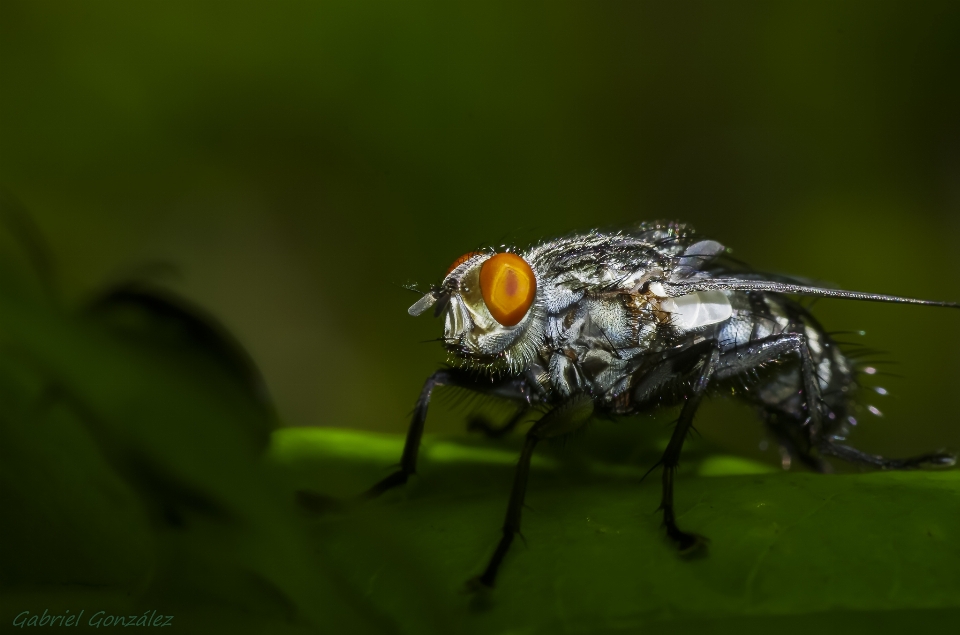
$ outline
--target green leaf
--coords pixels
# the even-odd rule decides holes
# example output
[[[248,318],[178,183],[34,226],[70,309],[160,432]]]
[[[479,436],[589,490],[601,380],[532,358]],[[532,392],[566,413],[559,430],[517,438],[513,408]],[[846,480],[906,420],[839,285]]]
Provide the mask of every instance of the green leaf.
[[[428,570],[442,590],[440,599],[465,623],[484,633],[558,633],[634,632],[651,623],[670,622],[669,632],[697,631],[717,620],[743,630],[789,632],[796,627],[823,629],[955,621],[960,612],[960,525],[956,508],[960,497],[960,471],[829,475],[781,471],[733,457],[712,455],[695,446],[676,485],[680,526],[711,538],[707,552],[692,558],[680,557],[660,530],[658,477],[638,483],[643,467],[577,456],[575,441],[559,451],[549,448],[534,462],[523,520],[524,541],[515,541],[493,593],[481,603],[462,594],[464,581],[481,571],[497,542],[510,487],[518,443],[426,438],[418,475],[405,489],[349,511],[316,519],[316,535],[331,544],[355,585],[364,585],[372,601],[400,617],[405,607],[394,602],[407,583],[402,571],[362,553],[371,536],[379,536]],[[403,439],[385,435],[315,428],[276,431],[270,458],[295,487],[357,492],[385,474],[384,468],[399,458]]]

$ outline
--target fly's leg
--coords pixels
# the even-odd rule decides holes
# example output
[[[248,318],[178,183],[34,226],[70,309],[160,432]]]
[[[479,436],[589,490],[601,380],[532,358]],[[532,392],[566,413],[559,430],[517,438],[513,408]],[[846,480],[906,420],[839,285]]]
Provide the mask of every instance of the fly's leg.
[[[435,387],[454,383],[452,371],[444,369],[436,372],[425,381],[415,407],[411,422],[406,437],[403,451],[398,469],[375,484],[359,497],[365,499],[375,498],[390,489],[405,484],[410,476],[416,473],[417,460],[429,404],[432,393]]]
[[[581,395],[555,408],[542,417],[527,433],[515,474],[501,538],[484,572],[472,581],[488,588],[493,587],[500,566],[513,541],[514,537],[520,530],[521,516],[526,491],[531,459],[537,443],[541,440],[565,435],[578,429],[590,418],[594,411],[593,401],[589,396]]]
[[[788,449],[794,451],[799,460],[818,471],[828,471],[829,467],[824,461],[810,452],[814,448],[823,454],[833,456],[849,462],[882,469],[897,470],[930,467],[949,467],[956,463],[956,455],[945,452],[938,452],[902,459],[891,459],[862,452],[854,448],[832,442],[825,434],[822,424],[821,397],[818,374],[804,335],[799,333],[787,333],[755,341],[737,350],[724,354],[720,360],[717,378],[724,379],[776,360],[781,355],[794,352],[800,356],[801,372],[809,420],[808,432],[805,439],[785,432],[785,424],[773,429],[776,435],[787,434]]]
[[[808,419],[807,427],[810,440],[817,439],[823,430],[821,405],[822,399],[818,374],[805,335],[801,333],[785,333],[754,341],[733,351],[724,354],[721,358],[717,373],[717,379],[721,380],[761,367],[765,364],[776,361],[783,355],[792,353],[798,355]]]
[[[418,455],[429,404],[433,390],[439,386],[456,386],[484,393],[493,393],[504,397],[526,400],[528,393],[524,384],[515,380],[495,384],[479,381],[474,377],[455,369],[444,369],[436,372],[426,380],[419,396],[407,434],[399,468],[375,484],[360,496],[361,500],[375,498],[388,490],[406,483],[410,476],[416,473]]]
[[[800,358],[803,387],[809,420],[808,437],[815,440],[822,433],[821,394],[817,372],[804,334],[789,333],[757,340],[742,348],[720,356],[719,349],[713,348],[707,357],[693,387],[692,393],[683,406],[677,425],[661,461],[663,468],[663,493],[661,506],[668,535],[677,542],[681,552],[691,552],[703,542],[703,538],[680,530],[676,523],[673,502],[674,475],[684,440],[692,423],[694,415],[711,380],[726,378],[776,360],[783,354],[796,353]]]
[[[679,353],[673,353],[647,370],[635,385],[634,395],[638,402],[658,392],[664,385],[694,370],[697,364],[702,364],[694,382],[692,393],[685,402],[673,434],[660,463],[663,467],[663,492],[661,504],[668,536],[677,542],[682,552],[692,551],[705,540],[701,537],[681,531],[676,523],[673,495],[674,477],[683,443],[692,423],[693,417],[711,381],[726,379],[775,361],[785,354],[797,354],[800,360],[803,387],[810,425],[798,440],[797,448],[809,447],[821,429],[821,393],[815,366],[804,333],[787,333],[757,340],[736,350],[721,355],[716,341],[708,340]]]
[[[703,537],[681,531],[676,524],[674,505],[674,477],[684,441],[691,427],[695,413],[716,371],[720,356],[719,349],[714,347],[704,359],[702,367],[692,386],[692,390],[683,406],[677,423],[661,461],[663,469],[662,482],[662,498],[660,508],[663,513],[663,522],[669,537],[677,543],[682,553],[691,552],[705,541]]]
[[[489,588],[494,586],[497,573],[502,562],[512,543],[515,534],[519,533],[522,513],[532,455],[539,438],[528,433],[521,451],[520,458],[516,469],[505,521],[502,530],[502,536],[484,572],[477,580],[482,585]]]
[[[768,411],[764,413],[765,425],[775,438],[777,443],[787,452],[789,457],[797,460],[812,470],[821,473],[828,473],[832,471],[831,465],[812,451],[812,446],[808,435],[804,434],[802,429],[795,420],[775,411]]]
[[[468,430],[472,432],[479,432],[489,438],[500,438],[512,432],[529,411],[529,406],[523,405],[518,410],[507,422],[499,426],[492,425],[487,419],[480,417],[471,418],[468,424]]]
[[[901,459],[892,459],[866,453],[851,447],[834,443],[824,439],[819,446],[822,453],[836,457],[848,462],[877,468],[885,470],[905,470],[932,467],[950,467],[956,464],[956,455],[948,452],[937,452]]]
[[[830,465],[812,453],[820,437],[824,434],[822,422],[822,399],[818,374],[804,334],[800,333],[786,333],[757,340],[721,356],[716,379],[722,380],[750,371],[777,360],[785,354],[796,354],[799,358],[804,398],[807,414],[807,423],[801,426],[796,423],[783,421],[780,412],[771,408],[767,410],[765,419],[768,427],[791,455],[812,469],[821,472],[829,471]]]

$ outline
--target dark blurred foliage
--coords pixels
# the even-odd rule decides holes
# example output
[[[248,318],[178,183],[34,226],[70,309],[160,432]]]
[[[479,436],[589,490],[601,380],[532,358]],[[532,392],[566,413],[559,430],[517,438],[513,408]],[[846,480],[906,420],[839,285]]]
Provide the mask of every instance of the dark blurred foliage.
[[[409,318],[404,310],[416,299],[401,284],[434,281],[455,257],[482,244],[519,243],[573,230],[663,217],[688,221],[758,268],[828,280],[848,288],[960,300],[960,269],[955,256],[960,227],[960,4],[953,2],[622,2],[618,3],[56,2],[2,0],[0,9],[0,183],[21,198],[46,237],[67,303],[80,304],[98,289],[152,262],[172,263],[181,274],[169,284],[219,318],[237,335],[260,367],[284,423],[401,431],[422,379],[444,358],[436,343],[438,320]],[[868,449],[901,454],[960,444],[955,408],[960,316],[948,311],[822,301],[817,312],[830,329],[866,329],[865,344],[888,351],[900,376],[882,380],[894,396],[877,403],[887,416],[862,425],[855,438]],[[697,423],[706,436],[742,453],[754,452],[760,433],[749,412],[715,405]],[[438,410],[430,430],[459,430],[463,412]]]

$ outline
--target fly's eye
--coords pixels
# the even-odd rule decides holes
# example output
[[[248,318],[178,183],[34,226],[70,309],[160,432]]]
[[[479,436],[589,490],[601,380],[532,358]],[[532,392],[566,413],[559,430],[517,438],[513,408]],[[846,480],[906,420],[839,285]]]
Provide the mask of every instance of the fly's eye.
[[[519,323],[526,314],[532,303],[536,292],[536,278],[530,266],[521,257],[511,253],[499,253],[486,260],[482,265],[480,271],[480,290],[486,306],[496,321],[504,326],[513,326]]]
[[[449,275],[451,272],[474,256],[480,254],[480,252],[468,252],[455,260],[448,269],[446,273],[445,272],[445,277]]]

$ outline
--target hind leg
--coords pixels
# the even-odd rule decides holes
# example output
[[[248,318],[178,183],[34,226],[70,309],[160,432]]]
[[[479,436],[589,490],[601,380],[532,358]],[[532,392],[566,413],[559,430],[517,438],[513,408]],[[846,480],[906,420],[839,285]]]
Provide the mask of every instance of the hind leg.
[[[763,410],[763,417],[766,428],[790,459],[797,461],[812,470],[821,473],[828,473],[832,471],[832,466],[820,456],[811,445],[809,436],[799,421],[790,419],[781,413]],[[785,458],[785,469],[790,468]]]
[[[721,357],[716,377],[722,380],[764,365],[777,359],[783,354],[796,353],[800,360],[801,383],[806,419],[791,421],[789,416],[781,417],[776,409],[767,410],[766,423],[773,433],[791,455],[817,471],[829,471],[829,465],[814,453],[840,458],[852,463],[888,470],[917,469],[927,467],[950,467],[956,464],[956,455],[945,452],[937,452],[901,459],[891,459],[866,453],[851,447],[836,443],[824,422],[823,401],[819,383],[819,378],[805,335],[797,333],[786,333],[755,341],[734,351],[726,353]]]
[[[936,452],[900,459],[892,459],[866,453],[849,446],[839,444],[823,439],[818,446],[821,453],[838,458],[851,463],[887,470],[904,470],[935,467],[950,467],[956,464],[956,455],[948,452]]]
[[[823,473],[830,472],[832,468],[818,453],[817,439],[829,435],[831,426],[824,416],[824,403],[817,368],[809,348],[807,337],[801,333],[784,333],[753,341],[748,344],[727,352],[721,358],[716,377],[721,380],[729,379],[741,374],[747,374],[787,356],[795,356],[799,361],[799,375],[796,386],[787,386],[783,400],[774,403],[764,399],[755,399],[766,427],[774,439],[792,460],[796,460],[812,470]],[[791,406],[788,402],[797,398],[799,389],[800,404]]]

